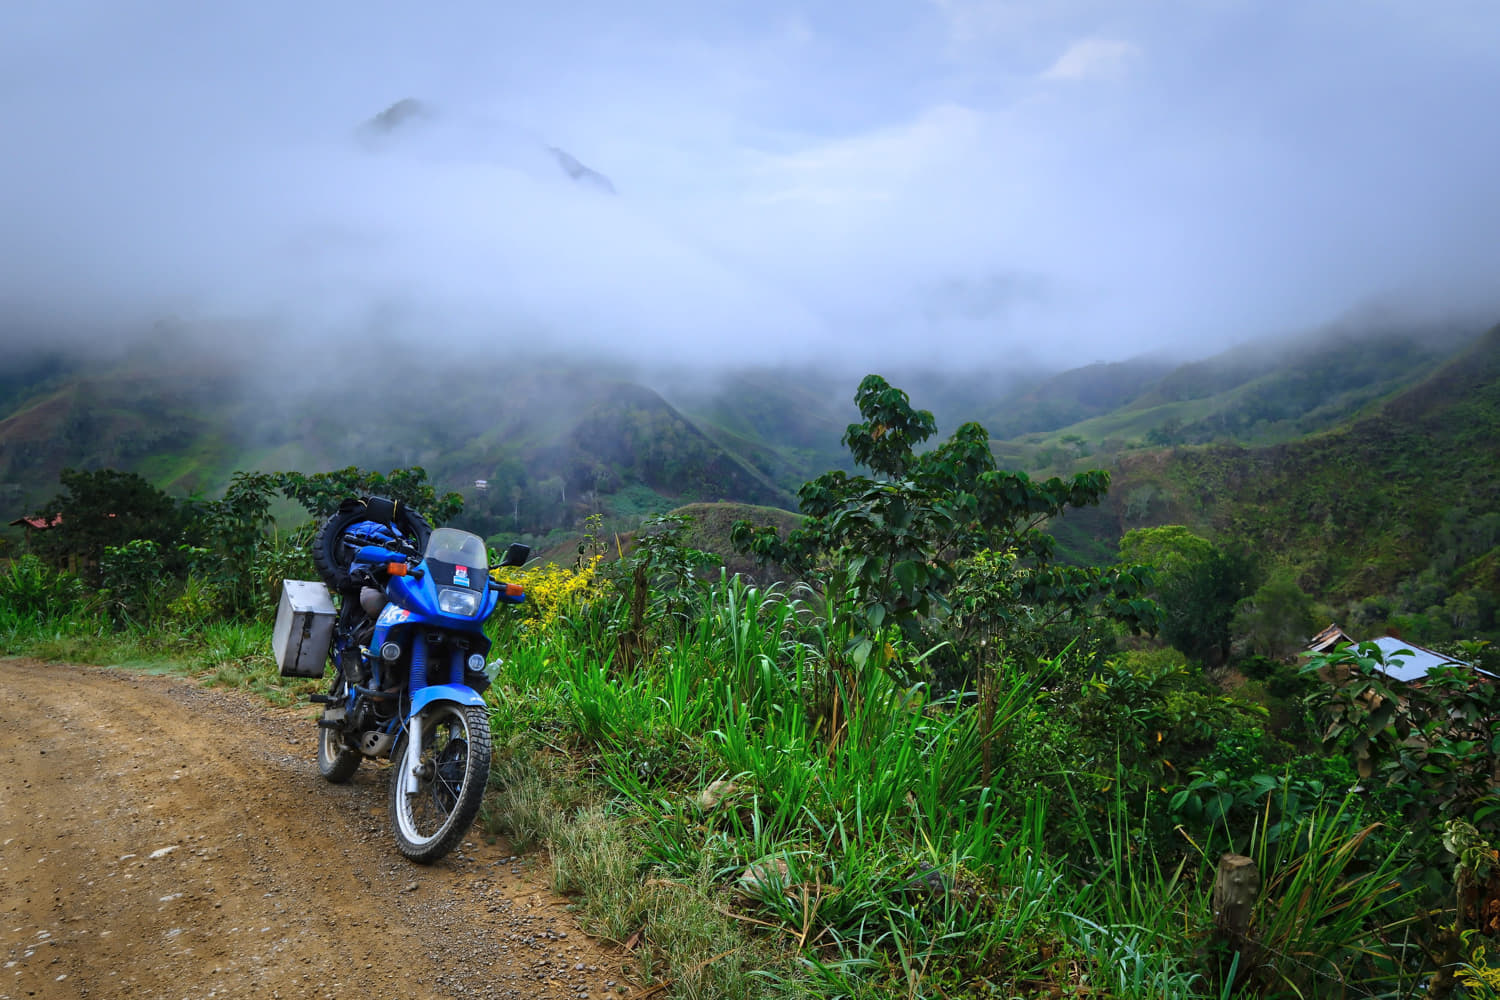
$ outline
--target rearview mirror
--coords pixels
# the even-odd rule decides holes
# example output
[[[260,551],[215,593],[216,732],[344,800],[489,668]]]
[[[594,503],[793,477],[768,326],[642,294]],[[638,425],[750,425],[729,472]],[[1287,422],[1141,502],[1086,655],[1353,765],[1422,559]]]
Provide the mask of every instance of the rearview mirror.
[[[498,564],[498,568],[523,566],[530,556],[530,547],[521,543],[512,543],[507,549],[504,555]]]

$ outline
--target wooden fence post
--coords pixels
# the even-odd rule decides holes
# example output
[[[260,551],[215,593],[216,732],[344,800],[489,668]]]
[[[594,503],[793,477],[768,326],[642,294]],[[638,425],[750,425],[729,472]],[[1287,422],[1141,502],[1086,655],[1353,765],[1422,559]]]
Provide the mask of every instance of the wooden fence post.
[[[1256,947],[1249,941],[1248,932],[1253,907],[1261,892],[1261,876],[1253,859],[1242,855],[1224,854],[1219,861],[1212,897],[1212,905],[1216,940],[1226,945],[1239,959],[1235,976],[1236,981],[1242,980],[1255,960]]]

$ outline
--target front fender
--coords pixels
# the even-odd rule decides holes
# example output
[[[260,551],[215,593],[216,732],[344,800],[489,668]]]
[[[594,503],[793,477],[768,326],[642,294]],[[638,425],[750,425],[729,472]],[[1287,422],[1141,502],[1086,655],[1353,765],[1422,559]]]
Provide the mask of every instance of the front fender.
[[[412,696],[410,712],[407,717],[408,722],[434,701],[450,701],[467,706],[484,707],[486,703],[480,694],[467,686],[447,684],[445,685],[431,685],[423,688]]]

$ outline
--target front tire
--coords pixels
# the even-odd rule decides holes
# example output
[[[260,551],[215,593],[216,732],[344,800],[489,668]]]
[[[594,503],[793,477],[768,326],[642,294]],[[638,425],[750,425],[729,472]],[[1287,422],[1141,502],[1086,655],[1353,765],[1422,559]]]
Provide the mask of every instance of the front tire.
[[[362,755],[345,744],[343,730],[320,726],[318,732],[317,757],[319,772],[329,783],[342,784],[350,780],[360,765]],[[323,718],[327,719],[331,709],[340,709],[345,705],[347,694],[347,683],[340,674],[335,680],[329,695],[334,699],[324,711]]]
[[[414,774],[403,751],[397,755],[390,786],[389,809],[391,824],[401,853],[413,861],[427,865],[447,855],[462,839],[478,813],[488,781],[492,749],[488,713],[485,708],[438,701],[425,711],[424,739],[418,772]]]

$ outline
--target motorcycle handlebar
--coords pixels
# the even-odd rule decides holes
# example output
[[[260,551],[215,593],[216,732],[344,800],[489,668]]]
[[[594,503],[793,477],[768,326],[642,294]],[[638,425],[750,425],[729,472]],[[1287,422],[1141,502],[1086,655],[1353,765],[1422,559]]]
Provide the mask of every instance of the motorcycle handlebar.
[[[490,586],[499,593],[501,599],[509,603],[521,603],[524,599],[524,589],[521,585],[505,583],[490,577]]]
[[[375,541],[352,533],[346,533],[343,537],[344,543],[356,548],[360,548],[376,544],[389,550],[411,557],[420,557],[422,553],[410,542],[403,538],[381,538]]]

